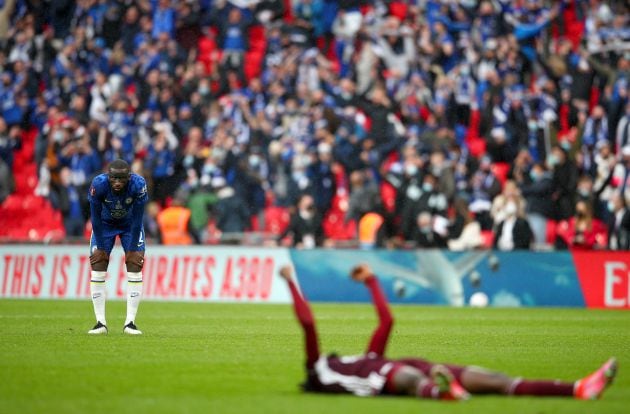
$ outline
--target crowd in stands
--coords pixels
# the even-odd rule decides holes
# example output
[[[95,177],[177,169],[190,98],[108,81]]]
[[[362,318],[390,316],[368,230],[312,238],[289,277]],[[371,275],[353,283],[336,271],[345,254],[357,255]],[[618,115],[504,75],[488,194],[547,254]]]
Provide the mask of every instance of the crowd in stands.
[[[11,199],[18,176],[32,171],[13,164],[14,154],[28,145],[37,185],[32,191],[61,212],[66,237],[84,237],[89,219],[86,193],[91,179],[113,159],[122,158],[148,180],[151,199],[145,219],[146,236],[192,243],[239,240],[249,233],[273,234],[265,242],[306,248],[356,243],[362,247],[435,247],[459,250],[492,246],[501,250],[547,247],[579,249],[630,249],[630,6],[624,0],[411,0],[407,1],[331,0],[5,0],[0,3],[0,200]],[[176,217],[183,210],[191,238],[163,237],[165,216]]]

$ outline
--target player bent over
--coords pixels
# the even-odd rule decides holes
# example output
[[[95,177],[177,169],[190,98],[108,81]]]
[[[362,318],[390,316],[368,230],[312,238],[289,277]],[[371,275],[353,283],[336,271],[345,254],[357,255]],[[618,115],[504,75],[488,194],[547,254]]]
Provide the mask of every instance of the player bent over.
[[[303,385],[306,391],[329,393],[349,393],[361,396],[378,395],[409,395],[421,398],[456,400],[465,400],[472,394],[489,394],[574,397],[578,399],[594,399],[599,397],[614,378],[617,366],[615,358],[611,358],[596,371],[584,378],[572,383],[565,383],[557,381],[535,381],[513,378],[478,367],[434,363],[423,359],[413,358],[390,359],[383,356],[393,323],[393,318],[378,281],[367,265],[359,265],[352,270],[351,276],[354,280],[365,284],[369,290],[378,315],[379,323],[372,336],[365,355],[355,356],[320,355],[318,340],[313,316],[308,303],[299,291],[293,279],[292,268],[284,265],[279,274],[287,281],[293,301],[294,311],[303,329],[305,338],[307,379]]]
[[[108,330],[105,314],[106,288],[105,283],[110,254],[114,245],[116,237],[120,238],[124,250],[128,281],[127,290],[127,314],[123,333],[137,335],[142,333],[134,324],[142,293],[142,274],[145,246],[143,224],[144,208],[148,198],[146,184],[144,178],[131,172],[128,163],[119,159],[110,162],[107,173],[96,176],[92,181],[88,197],[91,210],[92,232],[90,245],[91,283],[91,293],[97,324],[87,333],[92,334],[107,334]]]

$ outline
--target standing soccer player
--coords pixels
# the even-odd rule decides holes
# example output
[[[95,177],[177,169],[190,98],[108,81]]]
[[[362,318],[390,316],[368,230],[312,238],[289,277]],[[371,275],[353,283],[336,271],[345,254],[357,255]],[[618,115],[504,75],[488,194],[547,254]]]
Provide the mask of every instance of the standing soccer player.
[[[142,293],[142,274],[145,246],[143,223],[144,208],[148,198],[146,183],[143,177],[132,173],[127,162],[118,158],[109,164],[108,172],[95,177],[92,181],[88,197],[91,211],[92,233],[90,243],[91,293],[97,324],[87,333],[92,334],[108,334],[105,312],[106,292],[105,282],[109,261],[109,256],[112,250],[117,236],[119,237],[124,250],[127,273],[127,314],[123,332],[127,334],[138,335],[143,333],[134,324]]]
[[[616,358],[611,358],[591,374],[575,382],[566,382],[515,378],[479,367],[436,363],[421,358],[388,358],[384,356],[393,321],[386,298],[377,279],[367,265],[359,265],[352,270],[351,278],[365,285],[370,292],[379,320],[379,324],[372,335],[365,354],[353,356],[321,355],[313,316],[309,304],[298,289],[293,277],[291,266],[283,266],[279,275],[286,280],[293,300],[294,311],[303,330],[305,342],[307,379],[303,385],[306,391],[326,393],[348,393],[360,396],[381,395],[407,395],[421,398],[455,400],[466,400],[472,394],[490,394],[571,397],[579,399],[598,399],[615,377],[617,366]]]

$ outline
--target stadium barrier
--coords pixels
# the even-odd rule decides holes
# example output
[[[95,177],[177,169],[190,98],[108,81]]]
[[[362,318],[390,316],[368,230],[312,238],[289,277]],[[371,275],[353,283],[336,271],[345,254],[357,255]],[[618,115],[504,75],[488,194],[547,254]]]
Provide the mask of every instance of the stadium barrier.
[[[333,250],[329,249],[301,250],[279,248],[211,247],[177,247],[153,246],[147,253],[144,271],[144,298],[150,300],[275,303],[288,303],[290,299],[286,286],[276,275],[279,267],[291,262],[297,270],[301,287],[310,300],[324,302],[369,302],[366,290],[357,288],[347,277],[350,267],[360,262],[369,263],[380,278],[391,302],[462,306],[470,303],[473,296],[487,298],[488,306],[552,306],[630,309],[630,254],[626,252],[510,252],[475,251],[460,253],[438,250],[396,251],[382,250]],[[90,297],[90,273],[87,246],[68,246],[0,245],[0,298],[86,299]],[[125,257],[118,246],[111,254],[107,285],[109,298],[124,299],[126,290]]]

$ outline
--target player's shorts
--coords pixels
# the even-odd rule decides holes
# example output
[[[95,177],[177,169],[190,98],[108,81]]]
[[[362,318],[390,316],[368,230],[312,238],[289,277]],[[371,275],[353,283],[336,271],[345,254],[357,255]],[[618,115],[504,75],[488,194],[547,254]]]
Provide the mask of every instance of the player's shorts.
[[[134,246],[129,250],[136,251],[145,251],[145,238],[144,229],[141,228],[139,239],[130,243],[131,239],[131,233],[130,229],[126,229],[103,224],[103,236],[104,246],[97,246],[95,237],[93,231],[90,240],[90,254],[92,254],[96,249],[103,250],[110,254],[115,244],[116,237],[120,238],[123,247],[129,245]]]
[[[438,365],[446,366],[453,375],[453,376],[457,381],[461,383],[462,373],[468,368],[465,366],[450,364],[440,364],[421,359],[413,358],[404,358],[400,359],[397,359],[396,362],[409,366],[415,367],[429,377],[433,366]]]

